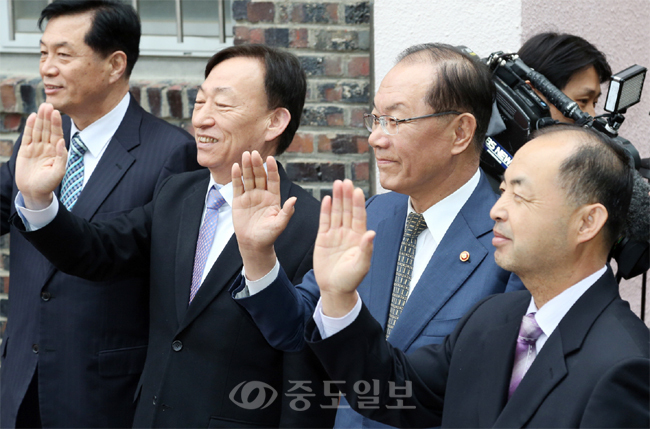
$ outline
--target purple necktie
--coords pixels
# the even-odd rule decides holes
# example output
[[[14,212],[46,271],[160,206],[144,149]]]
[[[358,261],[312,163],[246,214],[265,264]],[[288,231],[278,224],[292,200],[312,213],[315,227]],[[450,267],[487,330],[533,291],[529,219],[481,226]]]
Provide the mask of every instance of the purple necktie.
[[[537,340],[543,333],[542,329],[538,325],[534,317],[535,313],[529,313],[523,317],[516,345],[515,357],[511,380],[509,388],[509,399],[520,383],[536,356],[536,349],[535,345]]]
[[[205,217],[201,226],[198,238],[195,255],[189,303],[191,303],[201,285],[201,281],[205,267],[208,255],[212,246],[218,223],[219,209],[225,202],[225,200],[215,186],[212,186],[208,194]]]

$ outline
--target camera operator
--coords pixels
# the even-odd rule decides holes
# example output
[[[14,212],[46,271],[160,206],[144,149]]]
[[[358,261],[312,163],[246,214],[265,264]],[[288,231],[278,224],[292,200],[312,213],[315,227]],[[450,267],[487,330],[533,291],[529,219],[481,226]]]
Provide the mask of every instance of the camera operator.
[[[545,76],[548,80],[572,100],[577,103],[579,108],[593,117],[596,116],[595,107],[601,94],[600,85],[610,80],[612,76],[612,72],[604,54],[593,45],[579,36],[548,32],[535,35],[525,42],[518,52],[519,57],[526,65]],[[650,235],[647,212],[650,205],[649,188],[647,181],[635,171],[632,201],[625,227],[625,238],[616,245],[612,255],[618,262],[618,277],[631,278],[647,270],[648,239]],[[540,97],[549,105],[551,117],[561,122],[575,122],[571,119],[566,117],[536,89],[531,82],[527,82]]]
[[[560,34],[548,32],[536,35],[525,42],[518,52],[519,56],[525,64],[543,75],[567,96],[578,104],[579,108],[593,117],[596,115],[595,107],[601,94],[600,85],[610,80],[612,72],[604,54],[593,45],[581,37],[569,34]],[[538,95],[549,104],[552,118],[561,122],[574,122],[567,118],[537,90],[528,82]]]

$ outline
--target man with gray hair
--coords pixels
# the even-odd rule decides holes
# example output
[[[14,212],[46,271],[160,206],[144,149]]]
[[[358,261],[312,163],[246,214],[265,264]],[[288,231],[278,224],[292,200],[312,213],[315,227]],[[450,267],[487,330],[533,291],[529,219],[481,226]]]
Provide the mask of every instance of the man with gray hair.
[[[422,345],[438,343],[450,333],[462,315],[484,296],[521,288],[520,280],[494,263],[490,209],[496,200],[484,173],[479,169],[479,158],[492,110],[495,91],[488,68],[458,48],[441,44],[424,44],[411,47],[400,55],[397,63],[384,78],[374,100],[374,109],[365,118],[382,186],[393,192],[373,197],[367,201],[368,228],[376,231],[375,252],[368,272],[358,290],[373,317],[380,323],[390,343],[408,354]],[[273,244],[291,213],[291,206],[280,207],[280,197],[266,188],[266,180],[248,180],[245,187],[235,187],[234,224],[245,272],[233,291],[238,303],[247,309],[271,344],[281,349],[294,350],[304,346],[303,333],[305,323],[313,312],[319,293],[312,271],[307,275],[296,289],[286,287],[286,279],[274,255]],[[349,409],[343,397],[337,415],[336,427],[381,427]],[[261,159],[254,154],[251,164],[243,165],[244,177],[266,178]],[[341,186],[334,185],[334,197],[337,202]],[[239,180],[240,170],[234,169],[233,183]],[[261,213],[277,213],[265,217]],[[269,175],[269,181],[278,179]]]
[[[649,330],[621,297],[611,268],[607,264],[609,251],[621,235],[632,194],[633,174],[626,151],[608,138],[592,130],[567,125],[548,128],[517,152],[500,185],[502,195],[493,208],[495,259],[498,265],[519,275],[527,290],[487,297],[471,309],[441,345],[427,345],[408,356],[386,342],[380,325],[373,319],[355,290],[371,261],[373,231],[366,231],[362,191],[352,189],[351,181],[344,184],[339,202],[324,201],[314,257],[314,270],[322,298],[304,335],[333,378],[342,381],[340,386],[352,406],[366,416],[399,427],[566,427],[648,428],[650,421],[650,388]],[[364,398],[352,387],[371,381],[376,385],[377,399],[373,410],[364,405]],[[396,385],[407,391],[397,402],[390,392]],[[356,255],[346,261],[341,255]]]

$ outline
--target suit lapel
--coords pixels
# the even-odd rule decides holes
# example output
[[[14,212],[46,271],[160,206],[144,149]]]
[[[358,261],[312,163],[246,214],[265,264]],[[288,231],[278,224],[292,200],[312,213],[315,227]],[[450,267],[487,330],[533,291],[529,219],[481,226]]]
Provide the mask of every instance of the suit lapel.
[[[142,111],[132,97],[129,106],[122,122],[113,136],[100,160],[72,210],[78,216],[89,219],[93,216],[124,175],[135,161],[134,157],[128,152],[140,144],[139,131],[142,118]]]
[[[187,310],[179,328],[179,331],[188,326],[216,297],[220,292],[228,287],[235,274],[241,271],[243,264],[239,253],[238,246],[234,233],[231,238],[213,265],[189,307],[187,305],[189,298],[189,292],[191,281],[191,268],[190,271],[190,281],[185,284],[187,299],[185,303]],[[196,244],[196,240],[194,240],[194,247]],[[178,286],[182,288],[183,284]]]
[[[494,224],[487,215],[495,198],[493,193],[483,174],[481,178],[475,190],[457,215],[442,239],[407,302],[389,338],[394,346],[406,351],[419,336],[424,328],[464,283],[472,273],[489,254],[488,250],[479,242],[478,238],[490,232]],[[467,262],[460,261],[460,254],[465,251],[471,255]]]
[[[496,422],[494,427],[522,427],[532,418],[548,395],[567,375],[566,356],[574,353],[580,349],[593,324],[606,307],[618,296],[618,287],[610,267],[607,272],[581,296],[562,319],[545,344]]]
[[[187,312],[192,278],[194,259],[198,237],[209,180],[209,173],[207,172],[206,177],[195,185],[190,191],[186,198],[182,201],[182,205],[178,236],[176,240],[177,244],[175,258],[175,296],[177,314],[179,325],[183,321]]]
[[[406,219],[407,208],[405,204],[404,206],[396,208],[393,215],[384,219],[378,224],[373,247],[374,251],[371,263],[371,269],[362,285],[358,290],[362,300],[369,303],[368,306],[373,316],[385,330],[387,322],[397,261]]]
[[[534,414],[551,390],[566,376],[567,372],[565,361],[565,354],[562,344],[561,332],[555,330],[545,344],[540,354],[536,357],[531,366],[503,410],[495,424],[496,427],[523,427]],[[514,342],[512,352],[514,356]]]
[[[178,244],[176,256],[176,303],[180,326],[179,331],[186,327],[228,286],[237,273],[241,271],[243,264],[239,251],[237,241],[234,233],[213,265],[190,305],[188,306],[194,258],[205,200],[209,178],[195,187],[192,193],[184,201],[181,222],[182,227],[179,233]],[[284,203],[288,197],[291,184],[282,166],[278,162],[278,166],[281,182],[281,202]]]
[[[512,306],[506,314],[503,323],[486,331],[480,343],[483,348],[480,355],[485,357],[482,362],[481,380],[477,384],[481,389],[480,395],[481,401],[478,405],[479,411],[479,421],[481,427],[493,427],[506,405],[508,392],[514,359],[515,347],[517,337],[522,318],[530,301],[530,294],[522,294],[522,299]]]

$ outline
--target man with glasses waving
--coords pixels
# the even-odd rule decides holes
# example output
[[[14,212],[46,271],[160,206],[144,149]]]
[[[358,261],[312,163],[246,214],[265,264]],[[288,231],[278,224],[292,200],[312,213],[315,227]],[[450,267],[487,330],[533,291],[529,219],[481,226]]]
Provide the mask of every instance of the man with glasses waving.
[[[452,330],[461,316],[484,296],[524,288],[519,279],[495,264],[491,242],[493,222],[488,215],[497,198],[479,167],[479,156],[490,119],[495,92],[489,69],[456,48],[438,43],[410,47],[400,55],[397,63],[384,79],[375,97],[373,112],[365,116],[382,186],[392,192],[372,197],[367,202],[367,227],[376,232],[370,269],[357,291],[375,319],[381,323],[391,344],[407,353],[427,344],[440,343]],[[274,230],[281,230],[291,209],[279,206],[279,198],[269,198],[265,180],[250,180],[265,175],[260,159],[242,165],[246,186],[234,201],[234,221],[245,272],[233,289],[236,300],[248,310],[270,343],[278,348],[292,350],[304,347],[303,329],[316,304],[319,293],[312,271],[307,274],[298,288],[290,288],[273,252]],[[336,427],[385,427],[350,410],[343,396],[337,415]],[[373,407],[371,391],[359,393],[368,398],[368,407]],[[263,202],[264,197],[275,202],[275,211]],[[262,212],[279,214],[263,216]]]

